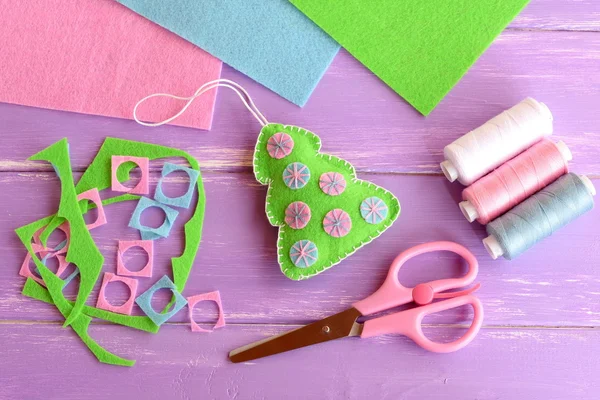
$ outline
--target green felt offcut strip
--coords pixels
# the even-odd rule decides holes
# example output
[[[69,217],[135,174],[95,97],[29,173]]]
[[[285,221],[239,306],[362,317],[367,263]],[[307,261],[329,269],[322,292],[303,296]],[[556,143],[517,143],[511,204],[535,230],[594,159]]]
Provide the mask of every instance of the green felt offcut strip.
[[[80,209],[74,184],[71,167],[68,144],[66,139],[62,139],[54,144],[31,157],[30,160],[48,161],[54,166],[61,183],[61,197],[57,217],[67,221],[69,225],[70,235],[70,243],[66,258],[67,262],[75,264],[80,272],[80,284],[76,300],[73,306],[65,307],[64,310],[68,310],[66,317],[65,326],[69,326],[78,317],[100,274],[104,260],[102,255],[96,246],[88,230]],[[42,241],[45,242],[51,231],[46,230]],[[57,219],[52,222],[56,224]]]
[[[111,159],[113,155],[122,155],[146,157],[152,160],[163,158],[182,157],[190,164],[191,168],[199,171],[199,163],[187,153],[176,149],[150,144],[117,139],[107,138],[95,159],[90,165],[74,189],[75,193],[81,193],[92,188],[102,190],[111,187]],[[31,245],[35,232],[46,227],[43,235],[46,239],[53,229],[66,219],[57,213],[19,228],[15,231],[35,262],[47,287],[47,290],[29,278],[23,289],[23,295],[54,304],[65,317],[73,314],[73,309],[77,302],[73,303],[66,300],[62,294],[62,289],[64,282],[43,265],[34,252]],[[100,346],[86,333],[92,317],[98,318],[118,324],[145,331],[155,333],[159,328],[147,317],[123,315],[89,306],[84,304],[78,316],[74,317],[71,326],[82,340],[101,362],[117,365],[132,366],[134,361],[121,358],[107,351]],[[188,278],[200,243],[205,209],[205,192],[200,176],[197,182],[198,201],[193,215],[184,226],[185,236],[185,247],[181,256],[171,259],[173,271],[174,281],[179,291],[183,291]],[[65,188],[65,183],[72,183],[72,179],[63,179],[67,174],[72,177],[69,164],[63,160],[59,167],[53,162],[61,181],[61,205],[64,192],[70,193],[69,188]],[[125,194],[102,200],[104,206],[124,201],[138,200],[139,196]],[[130,172],[136,164],[123,164],[117,172],[118,180],[127,180]],[[73,210],[77,209],[82,219],[82,214],[95,207],[93,203],[83,201],[70,207]],[[68,254],[81,245],[81,241],[73,240],[72,231]],[[55,151],[45,158],[54,160]],[[54,144],[64,150],[66,143],[60,144]],[[63,152],[59,157],[68,157],[68,153]]]
[[[501,32],[527,4],[529,0],[379,0],[375,1],[355,0],[289,0],[293,4],[330,35],[376,75],[424,115],[429,114]]]
[[[199,165],[196,159],[184,151],[158,145],[112,138],[107,138],[98,153],[81,178],[76,187],[77,194],[96,187],[99,191],[109,188],[111,184],[111,156],[116,155],[123,155],[147,158],[153,160],[164,158],[181,157],[187,161],[192,169],[200,171]],[[205,209],[205,193],[201,177],[197,180],[198,199],[197,204],[193,215],[184,226],[185,240],[185,247],[181,256],[172,258],[173,281],[181,293],[188,279],[200,242]]]

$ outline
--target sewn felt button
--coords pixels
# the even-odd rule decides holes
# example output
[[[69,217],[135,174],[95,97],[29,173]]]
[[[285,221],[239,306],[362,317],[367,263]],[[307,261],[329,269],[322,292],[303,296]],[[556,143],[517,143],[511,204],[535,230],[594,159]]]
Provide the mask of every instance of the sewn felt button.
[[[281,133],[276,133],[272,136],[271,136],[267,142],[267,151],[270,157],[277,159],[281,159],[289,155],[292,151],[294,147],[294,141],[289,134],[279,132]]]
[[[289,188],[294,190],[303,188],[308,182],[310,178],[310,172],[309,168],[305,165],[299,162],[295,162],[288,165],[283,173],[283,178],[284,182]]]

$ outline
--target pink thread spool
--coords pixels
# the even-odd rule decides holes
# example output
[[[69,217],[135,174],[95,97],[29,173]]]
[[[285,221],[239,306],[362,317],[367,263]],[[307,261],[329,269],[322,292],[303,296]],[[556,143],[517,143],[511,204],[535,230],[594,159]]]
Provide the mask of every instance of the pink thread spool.
[[[482,224],[486,224],[490,221],[501,215],[533,194],[537,192],[568,172],[568,161],[572,160],[572,155],[568,147],[562,141],[557,143],[544,139],[463,190],[462,195],[463,201],[459,205],[464,217],[472,223],[475,219]]]

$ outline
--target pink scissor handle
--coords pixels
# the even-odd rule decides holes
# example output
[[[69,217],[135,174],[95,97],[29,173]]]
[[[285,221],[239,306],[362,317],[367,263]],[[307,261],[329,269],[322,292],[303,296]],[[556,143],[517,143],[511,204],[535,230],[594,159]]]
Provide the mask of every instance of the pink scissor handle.
[[[413,301],[420,305],[431,303],[438,293],[451,289],[467,286],[475,280],[478,272],[478,262],[474,255],[464,247],[454,242],[438,241],[419,245],[406,250],[397,256],[393,262],[382,286],[374,294],[352,305],[364,315],[368,315],[392,308]],[[437,251],[449,251],[458,254],[467,261],[469,270],[462,278],[443,279],[420,284],[413,288],[406,288],[399,282],[398,273],[401,266],[410,259],[419,255]]]
[[[410,338],[421,347],[431,352],[444,353],[453,352],[463,348],[474,339],[481,327],[483,320],[483,308],[479,299],[472,295],[466,295],[441,301],[427,305],[369,320],[364,323],[363,330],[361,334],[361,338],[370,337],[385,334],[395,333],[404,335]],[[424,316],[454,308],[468,304],[473,307],[474,313],[473,321],[467,332],[460,338],[455,341],[448,343],[441,343],[433,342],[425,336],[422,330],[422,323]]]

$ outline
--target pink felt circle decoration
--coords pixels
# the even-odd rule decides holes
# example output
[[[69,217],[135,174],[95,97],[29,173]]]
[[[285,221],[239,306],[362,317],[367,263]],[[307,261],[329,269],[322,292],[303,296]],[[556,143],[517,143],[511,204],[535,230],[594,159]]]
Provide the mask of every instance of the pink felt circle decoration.
[[[324,229],[330,236],[338,238],[345,236],[349,233],[352,227],[352,223],[349,214],[341,209],[335,209],[327,213],[323,221],[323,225]]]
[[[302,202],[298,201],[290,204],[287,208],[285,212],[285,222],[293,229],[302,229],[307,225],[311,218],[311,211],[308,205]]]
[[[267,144],[267,150],[269,155],[273,158],[277,159],[281,159],[289,155],[292,151],[294,146],[294,142],[290,135],[283,133],[276,133],[268,139]]]
[[[343,193],[346,187],[346,181],[343,175],[337,172],[329,172],[322,174],[319,181],[319,185],[322,191],[328,195],[337,196]]]

